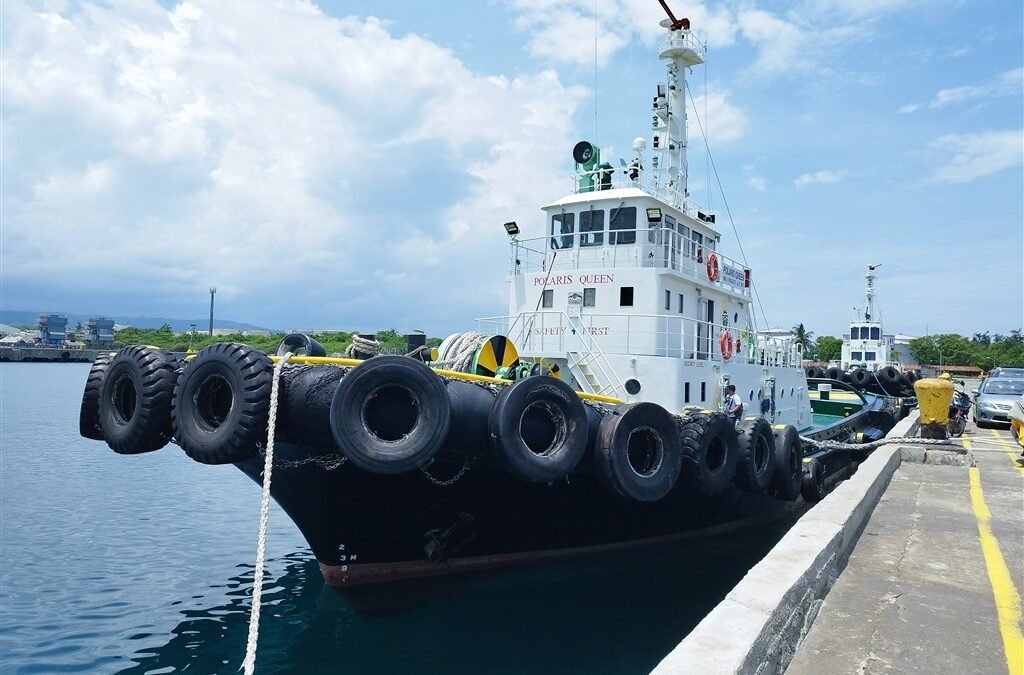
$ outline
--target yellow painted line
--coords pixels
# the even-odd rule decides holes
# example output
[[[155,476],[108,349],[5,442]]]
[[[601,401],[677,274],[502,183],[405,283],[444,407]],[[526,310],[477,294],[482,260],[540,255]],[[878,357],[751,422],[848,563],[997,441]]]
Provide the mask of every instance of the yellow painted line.
[[[965,448],[970,449],[974,448],[971,442],[970,439],[969,439],[965,437],[961,437],[962,442]]]
[[[1024,675],[1024,633],[1022,633],[1022,603],[1020,595],[1014,585],[1005,561],[991,527],[991,514],[984,500],[979,472],[976,467],[969,467],[971,501],[978,524],[980,542],[996,606],[999,628],[1010,675]]]

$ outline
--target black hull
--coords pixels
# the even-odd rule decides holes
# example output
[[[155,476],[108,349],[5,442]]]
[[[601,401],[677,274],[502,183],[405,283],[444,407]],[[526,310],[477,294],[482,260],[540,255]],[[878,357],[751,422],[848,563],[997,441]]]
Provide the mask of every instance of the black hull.
[[[551,485],[525,483],[494,467],[474,467],[451,486],[437,486],[420,471],[393,476],[375,475],[348,464],[329,470],[308,459],[318,455],[329,461],[337,457],[333,451],[321,451],[289,444],[276,444],[272,494],[307,539],[329,585],[340,587],[540,562],[630,546],[645,545],[761,524],[790,514],[798,506],[764,495],[753,495],[732,487],[716,497],[704,497],[682,481],[668,497],[656,503],[631,502],[614,496],[584,471]],[[262,483],[263,457],[236,464],[257,483]],[[439,478],[453,475],[460,467],[432,465]]]

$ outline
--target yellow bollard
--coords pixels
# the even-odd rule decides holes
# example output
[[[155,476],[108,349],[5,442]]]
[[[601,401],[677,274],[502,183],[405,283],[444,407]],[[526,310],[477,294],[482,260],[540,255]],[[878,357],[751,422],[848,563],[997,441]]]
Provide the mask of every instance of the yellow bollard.
[[[949,409],[953,397],[954,387],[948,375],[944,378],[927,378],[916,381],[914,387],[921,413],[920,421],[922,438],[946,439]]]

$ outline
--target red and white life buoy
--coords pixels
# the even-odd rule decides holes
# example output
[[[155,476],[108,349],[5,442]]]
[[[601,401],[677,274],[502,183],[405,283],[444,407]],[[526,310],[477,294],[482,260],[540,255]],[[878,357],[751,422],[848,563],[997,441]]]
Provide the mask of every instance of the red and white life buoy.
[[[711,281],[714,281],[718,278],[720,270],[718,256],[713,252],[709,252],[707,258],[706,267],[708,276]]]
[[[723,360],[726,361],[730,360],[733,355],[734,349],[734,343],[732,335],[729,331],[724,330],[720,337],[720,349]]]

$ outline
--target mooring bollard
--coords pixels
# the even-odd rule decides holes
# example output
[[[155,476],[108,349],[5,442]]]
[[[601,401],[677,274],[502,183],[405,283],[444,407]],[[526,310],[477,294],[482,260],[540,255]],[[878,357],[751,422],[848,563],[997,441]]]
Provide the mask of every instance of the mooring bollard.
[[[949,409],[953,397],[954,387],[948,375],[944,378],[927,378],[916,381],[914,387],[918,400],[920,410],[921,438],[946,439]]]

